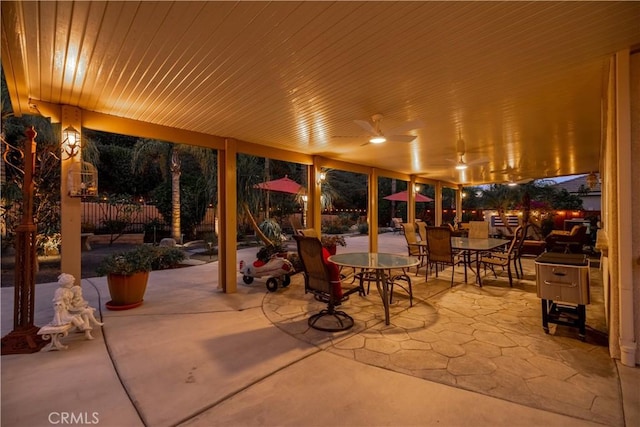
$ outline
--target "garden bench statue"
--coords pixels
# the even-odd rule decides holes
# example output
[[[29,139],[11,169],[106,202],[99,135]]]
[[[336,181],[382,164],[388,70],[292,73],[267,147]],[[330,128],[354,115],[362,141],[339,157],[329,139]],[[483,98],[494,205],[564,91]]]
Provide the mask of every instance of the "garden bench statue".
[[[75,283],[75,276],[65,273],[58,275],[58,281],[59,287],[55,291],[53,301],[54,315],[52,321],[48,324],[40,328],[37,335],[42,335],[44,340],[50,340],[52,341],[43,348],[43,351],[66,349],[68,347],[60,342],[60,339],[66,337],[71,329],[76,329],[84,333],[86,339],[92,340],[93,336],[91,335],[92,325],[97,325],[102,326],[103,324],[96,319],[94,314],[95,308],[89,306],[88,302],[83,297],[81,287]]]

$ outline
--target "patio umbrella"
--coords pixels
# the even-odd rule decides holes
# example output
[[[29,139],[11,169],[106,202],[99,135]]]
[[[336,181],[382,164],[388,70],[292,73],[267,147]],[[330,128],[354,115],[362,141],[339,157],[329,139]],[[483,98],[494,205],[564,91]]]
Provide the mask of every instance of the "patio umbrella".
[[[384,199],[392,201],[399,201],[408,202],[408,194],[406,190],[404,191],[398,192],[384,197]],[[433,201],[433,199],[423,195],[419,193],[415,193],[415,202],[429,202]]]
[[[298,194],[302,187],[300,184],[292,180],[285,174],[285,177],[278,179],[264,182],[254,185],[254,189],[255,188],[271,191],[293,194]]]
[[[261,189],[269,191],[279,192],[289,194],[298,194],[303,188],[300,184],[292,180],[286,175],[284,177],[279,179],[267,181],[254,185],[254,188]],[[265,208],[265,212],[267,219],[269,216],[269,197],[267,193]]]

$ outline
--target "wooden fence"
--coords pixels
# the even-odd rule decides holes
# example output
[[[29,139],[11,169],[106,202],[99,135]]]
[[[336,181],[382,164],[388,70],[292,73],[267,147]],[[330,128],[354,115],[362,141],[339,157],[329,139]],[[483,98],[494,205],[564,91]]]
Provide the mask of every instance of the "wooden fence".
[[[82,202],[82,228],[87,231],[99,230],[105,226],[104,221],[110,218],[115,219],[115,207],[107,203],[91,202]],[[141,233],[145,230],[145,226],[154,222],[158,224],[158,231],[168,231],[170,228],[170,224],[166,223],[155,205],[145,204],[135,206],[133,215],[126,232],[135,233]],[[201,232],[206,231],[213,231],[215,227],[215,209],[212,207],[208,207],[205,216],[201,222],[197,227],[197,231]]]

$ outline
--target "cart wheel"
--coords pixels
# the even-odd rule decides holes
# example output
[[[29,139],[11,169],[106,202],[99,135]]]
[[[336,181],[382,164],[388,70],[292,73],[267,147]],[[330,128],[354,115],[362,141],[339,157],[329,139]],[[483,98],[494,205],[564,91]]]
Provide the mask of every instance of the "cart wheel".
[[[267,289],[271,292],[276,292],[278,287],[278,281],[274,278],[269,278],[266,283],[266,285]]]
[[[291,281],[291,279],[289,275],[284,275],[282,279],[282,287],[286,287],[290,285]]]
[[[251,284],[253,282],[254,278],[251,276],[243,275],[243,282],[246,284]]]

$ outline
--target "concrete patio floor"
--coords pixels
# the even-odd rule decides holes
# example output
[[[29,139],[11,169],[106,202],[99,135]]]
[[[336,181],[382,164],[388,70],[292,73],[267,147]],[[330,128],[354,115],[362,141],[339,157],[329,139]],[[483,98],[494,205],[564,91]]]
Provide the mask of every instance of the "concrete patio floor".
[[[391,325],[385,326],[382,305],[374,286],[367,297],[353,296],[341,307],[357,320],[352,330],[332,334],[309,329],[306,318],[323,307],[304,291],[301,274],[294,275],[290,286],[269,294],[261,278],[246,286],[238,275],[238,293],[224,294],[217,287],[217,262],[152,273],[143,305],[130,311],[107,311],[103,304],[109,299],[105,278],[82,279],[85,298],[98,309],[106,325],[94,331],[95,340],[86,342],[81,334],[72,334],[64,340],[69,350],[2,356],[2,426],[47,426],[61,423],[63,415],[74,416],[77,424],[98,424],[102,426],[322,425],[564,425],[637,426],[640,422],[640,369],[625,367],[609,358],[606,343],[601,287],[597,269],[592,269],[592,303],[587,308],[587,339],[580,341],[574,328],[552,325],[548,336],[541,327],[540,301],[536,296],[533,259],[524,260],[525,276],[510,289],[505,275],[485,277],[483,289],[464,282],[461,270],[456,275],[457,286],[449,288],[450,269],[440,273],[439,278],[411,275],[414,289],[414,306],[398,291],[391,309]],[[42,326],[54,316],[51,301],[56,283],[37,285],[35,323]],[[12,330],[13,288],[2,288],[2,336]],[[380,252],[406,253],[403,236],[380,234]],[[366,250],[367,236],[349,237],[344,251]],[[237,258],[253,262],[256,248],[240,250]]]

